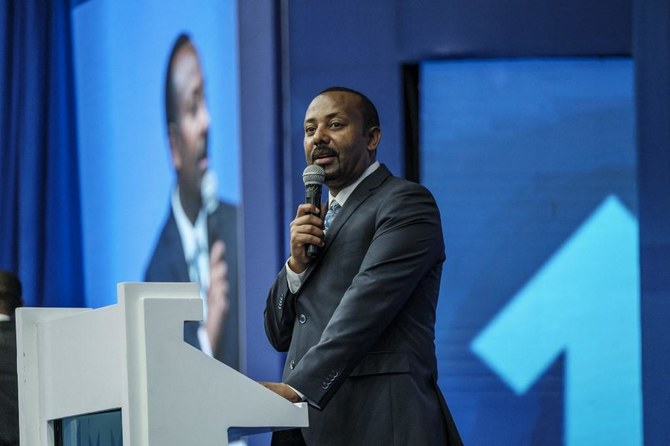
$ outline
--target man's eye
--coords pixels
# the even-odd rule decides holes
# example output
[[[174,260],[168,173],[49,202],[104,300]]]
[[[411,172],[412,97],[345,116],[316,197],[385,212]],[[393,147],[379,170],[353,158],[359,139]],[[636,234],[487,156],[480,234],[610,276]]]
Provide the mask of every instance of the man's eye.
[[[314,133],[315,129],[314,127],[306,127],[305,129],[305,133],[307,134],[311,134]]]
[[[342,123],[338,122],[334,122],[330,124],[331,128],[339,128],[343,126]]]

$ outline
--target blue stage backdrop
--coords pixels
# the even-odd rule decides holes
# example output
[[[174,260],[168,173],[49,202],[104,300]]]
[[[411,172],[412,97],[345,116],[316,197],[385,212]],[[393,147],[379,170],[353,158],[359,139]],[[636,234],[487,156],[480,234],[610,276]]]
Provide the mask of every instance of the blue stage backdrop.
[[[234,0],[213,0],[190,2],[181,0],[117,1],[87,0],[74,8],[72,14],[77,104],[86,305],[93,308],[116,303],[116,283],[143,280],[145,269],[162,225],[168,213],[170,196],[175,177],[170,157],[165,119],[163,94],[165,70],[171,46],[181,31],[190,34],[198,50],[204,71],[206,99],[211,118],[209,137],[209,159],[219,179],[218,195],[229,203],[240,204],[240,174],[238,78],[236,4]]]
[[[431,61],[420,66],[420,161],[422,182],[434,192],[442,213],[447,253],[439,307],[436,345],[440,362],[440,382],[467,445],[532,445],[543,446],[642,445],[640,315],[633,68],[631,59],[543,59]]]

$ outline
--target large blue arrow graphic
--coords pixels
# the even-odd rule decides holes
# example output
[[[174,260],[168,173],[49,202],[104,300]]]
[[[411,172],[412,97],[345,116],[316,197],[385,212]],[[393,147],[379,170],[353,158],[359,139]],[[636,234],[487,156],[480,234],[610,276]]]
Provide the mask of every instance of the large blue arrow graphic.
[[[639,272],[638,261],[638,226],[636,220],[617,198],[610,195],[474,340],[471,347],[517,394],[524,394],[561,353],[565,353],[565,445],[572,446],[616,445],[621,446],[638,446],[643,444],[642,423]]]

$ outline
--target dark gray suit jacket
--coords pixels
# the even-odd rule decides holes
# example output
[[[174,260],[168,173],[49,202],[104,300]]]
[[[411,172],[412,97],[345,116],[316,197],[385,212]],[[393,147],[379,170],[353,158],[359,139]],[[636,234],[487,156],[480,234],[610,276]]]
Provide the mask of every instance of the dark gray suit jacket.
[[[222,202],[208,218],[208,234],[210,249],[215,240],[222,240],[225,244],[225,257],[228,267],[229,293],[229,307],[224,329],[219,340],[217,351],[213,352],[215,357],[238,371],[240,366],[239,349],[239,309],[238,282],[237,213],[235,207]],[[169,214],[161,233],[145,273],[145,282],[190,282],[189,271],[185,256],[181,239],[173,213],[170,208]],[[185,323],[184,332],[184,340],[199,349],[200,347],[197,335],[198,323]]]
[[[461,445],[461,440],[437,384],[437,365],[434,344],[435,313],[442,267],[445,256],[439,211],[430,192],[420,185],[395,177],[382,165],[355,189],[332,224],[325,238],[326,245],[319,257],[309,268],[297,294],[290,293],[284,268],[269,293],[265,314],[266,333],[273,346],[280,351],[288,351],[283,381],[303,393],[310,403],[310,427],[301,431],[307,445],[366,445]],[[283,433],[276,432],[275,441],[281,440]]]
[[[19,446],[18,388],[16,333],[15,320],[9,321],[0,321],[0,445],[15,446]]]

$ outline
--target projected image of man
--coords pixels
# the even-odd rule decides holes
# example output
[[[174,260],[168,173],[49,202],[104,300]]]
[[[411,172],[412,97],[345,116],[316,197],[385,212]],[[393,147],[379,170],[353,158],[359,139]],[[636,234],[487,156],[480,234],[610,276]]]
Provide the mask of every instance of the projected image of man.
[[[198,282],[205,311],[204,323],[186,322],[184,338],[187,342],[239,370],[237,268],[236,207],[216,198],[216,179],[209,165],[208,140],[211,121],[205,95],[205,82],[201,62],[195,45],[190,36],[183,34],[175,40],[168,62],[165,81],[165,111],[170,156],[176,175],[176,184],[171,193],[169,212],[145,273],[145,280],[151,282]]]

